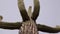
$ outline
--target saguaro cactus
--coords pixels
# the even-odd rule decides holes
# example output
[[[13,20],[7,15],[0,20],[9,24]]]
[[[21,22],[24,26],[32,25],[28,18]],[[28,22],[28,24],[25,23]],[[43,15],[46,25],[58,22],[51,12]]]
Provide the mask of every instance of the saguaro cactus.
[[[31,18],[32,12],[31,10],[32,8],[33,7],[29,6],[28,13],[28,15],[30,19],[30,21],[27,21],[23,23],[21,27],[21,31],[18,33],[23,34],[38,34],[37,27],[36,25]]]
[[[22,15],[23,22],[16,22],[14,23],[10,22],[12,23],[0,21],[0,28],[13,30],[14,29],[18,29],[19,31],[19,33],[24,34],[38,34],[38,31],[46,32],[51,33],[56,33],[60,32],[60,28],[53,28],[45,25],[37,24],[36,25],[36,20],[39,15],[40,6],[39,1],[40,0],[34,0],[34,8],[33,13],[30,14],[28,13],[27,12],[24,5],[24,1],[22,0],[18,0],[18,7],[20,11],[21,17]],[[28,30],[27,28],[28,26]],[[29,8],[29,10],[30,10],[30,9]],[[0,18],[1,18],[1,17],[0,16]],[[20,32],[20,30],[21,30],[21,31]],[[29,33],[26,33],[27,32]]]
[[[23,0],[20,0],[18,1],[18,7],[19,7],[21,14],[24,19],[23,20],[24,22],[23,22],[20,30],[21,30],[21,32],[19,32],[20,34],[38,34],[37,27],[36,24],[33,19],[31,18],[31,15],[32,13],[29,14],[29,12],[31,12],[31,7],[29,7],[28,14],[27,14],[27,11],[23,11],[26,12],[26,14],[25,15],[23,15],[24,13],[22,12],[22,8],[23,10],[26,10],[24,9],[24,3],[23,3]],[[36,2],[39,2],[38,0]],[[27,16],[25,16],[27,14]],[[24,16],[24,17],[23,16]],[[25,18],[26,17],[26,18]],[[27,18],[28,18],[28,19]],[[27,21],[26,21],[27,20]]]

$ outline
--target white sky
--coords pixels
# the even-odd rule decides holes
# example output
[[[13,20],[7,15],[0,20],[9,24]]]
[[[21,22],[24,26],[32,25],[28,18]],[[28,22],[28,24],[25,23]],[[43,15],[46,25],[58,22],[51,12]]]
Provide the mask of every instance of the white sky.
[[[37,23],[47,25],[53,27],[57,26],[55,25],[60,25],[60,0],[40,0],[41,8],[39,16],[37,20]],[[0,15],[4,16],[3,17],[3,21],[12,22],[17,22],[17,21],[21,22],[22,21],[21,14],[20,16],[19,11],[17,5],[17,0],[0,0]],[[18,34],[18,30],[8,30],[0,29],[0,34]],[[26,9],[28,9],[29,6],[33,6],[33,0],[24,0],[25,2]],[[50,33],[45,33],[40,31],[39,34],[48,34]],[[58,32],[58,34],[59,34],[59,33]]]

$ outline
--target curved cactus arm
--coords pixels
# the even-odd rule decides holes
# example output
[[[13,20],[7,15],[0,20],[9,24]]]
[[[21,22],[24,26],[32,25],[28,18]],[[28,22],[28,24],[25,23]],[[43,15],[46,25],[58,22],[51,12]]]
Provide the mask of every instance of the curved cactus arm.
[[[23,0],[18,0],[18,7],[20,11],[23,21],[25,21],[29,20],[29,17],[25,8]]]
[[[32,19],[35,20],[36,20],[39,15],[40,6],[39,1],[40,0],[34,0],[34,9],[32,15]]]
[[[28,11],[28,15],[31,21],[32,10],[32,6],[29,6]]]
[[[37,25],[38,31],[40,31],[50,33],[56,33],[60,32],[60,29],[58,28],[54,28],[44,25],[39,24]]]
[[[0,28],[5,29],[11,29],[9,30],[15,29],[19,29],[21,27],[22,23],[18,22],[13,23],[11,22],[0,22]]]

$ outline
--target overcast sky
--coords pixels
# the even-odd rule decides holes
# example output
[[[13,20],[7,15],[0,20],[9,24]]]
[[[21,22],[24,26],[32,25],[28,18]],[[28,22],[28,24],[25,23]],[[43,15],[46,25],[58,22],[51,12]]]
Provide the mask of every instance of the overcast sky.
[[[40,4],[41,7],[39,16],[36,22],[40,24],[43,24],[51,27],[55,27],[56,25],[60,25],[60,0],[39,0],[41,5]],[[21,22],[22,20],[21,16],[19,12],[17,4],[17,0],[0,0],[0,15],[4,16],[3,17],[3,21],[8,22],[17,22],[17,21]],[[0,34],[18,34],[18,31],[20,30],[10,30],[0,29]],[[24,0],[26,9],[28,9],[29,6],[33,6],[33,0]],[[48,34],[50,33],[46,33],[39,31],[39,34]],[[59,33],[58,32],[58,34],[59,34]]]

